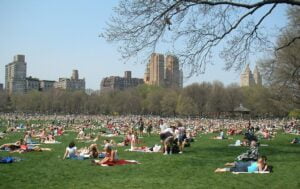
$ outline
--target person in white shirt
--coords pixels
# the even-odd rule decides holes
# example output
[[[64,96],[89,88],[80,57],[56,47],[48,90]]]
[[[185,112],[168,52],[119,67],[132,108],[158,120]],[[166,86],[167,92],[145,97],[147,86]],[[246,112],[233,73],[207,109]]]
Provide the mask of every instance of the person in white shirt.
[[[73,143],[72,141],[66,149],[63,159],[69,158],[73,159],[76,158],[74,159],[78,158],[77,150],[77,146],[76,148],[74,141]]]
[[[160,134],[164,132],[162,131],[165,131],[168,127],[169,126],[165,123],[164,122],[161,118],[159,121],[160,133]]]

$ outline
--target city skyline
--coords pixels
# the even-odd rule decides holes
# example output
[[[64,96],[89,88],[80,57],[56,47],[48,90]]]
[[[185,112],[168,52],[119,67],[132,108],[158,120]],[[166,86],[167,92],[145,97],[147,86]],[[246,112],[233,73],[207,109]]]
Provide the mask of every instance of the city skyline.
[[[111,75],[116,76],[123,75],[123,71],[130,70],[134,73],[134,77],[143,78],[145,69],[147,62],[139,63],[128,62],[126,65],[120,59],[120,55],[117,51],[117,45],[108,43],[97,36],[105,29],[105,24],[113,13],[112,8],[119,2],[116,0],[108,1],[104,6],[101,2],[94,0],[90,0],[89,3],[77,1],[45,1],[41,2],[36,0],[21,1],[11,0],[4,0],[0,2],[0,25],[1,29],[0,42],[0,83],[5,83],[5,65],[9,63],[14,55],[18,54],[22,54],[26,55],[28,76],[33,76],[43,80],[56,80],[69,74],[72,69],[80,70],[81,76],[86,79],[86,88],[90,88],[95,90],[99,89],[99,82],[103,78]],[[233,71],[227,72],[223,70],[224,65],[222,60],[216,55],[213,65],[208,65],[205,74],[188,78],[184,78],[184,86],[197,82],[220,80],[226,85],[233,83],[239,83],[239,79],[241,71],[237,72]],[[280,9],[272,14],[274,14],[271,20],[266,20],[266,22],[275,23],[281,25],[285,23],[284,14],[284,9]],[[171,47],[161,46],[155,51],[164,54],[170,52]],[[250,67],[254,66],[256,60],[259,59],[258,55],[253,56]],[[189,75],[185,71],[184,76]]]

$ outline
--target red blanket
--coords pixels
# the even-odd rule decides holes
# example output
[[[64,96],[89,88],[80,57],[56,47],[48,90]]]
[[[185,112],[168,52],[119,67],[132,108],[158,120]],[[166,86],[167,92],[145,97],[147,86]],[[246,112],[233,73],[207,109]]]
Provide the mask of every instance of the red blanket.
[[[137,161],[127,160],[117,160],[112,162],[110,161],[111,162],[106,162],[105,165],[111,166],[118,165],[133,164],[138,164],[138,162]]]

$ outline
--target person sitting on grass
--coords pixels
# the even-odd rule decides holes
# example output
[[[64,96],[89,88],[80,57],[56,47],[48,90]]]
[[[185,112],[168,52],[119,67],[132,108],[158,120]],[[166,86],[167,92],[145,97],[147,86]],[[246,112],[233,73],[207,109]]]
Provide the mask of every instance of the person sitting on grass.
[[[64,155],[63,158],[64,159],[68,158],[69,159],[77,159],[79,156],[77,152],[77,147],[76,147],[74,142],[72,142],[74,141],[70,142],[68,147],[67,147]]]
[[[257,160],[259,155],[257,143],[256,141],[251,141],[249,150],[248,150],[244,153],[238,156],[237,159],[239,161],[248,161],[252,160],[255,161]]]
[[[225,139],[224,132],[221,128],[219,136],[212,137],[214,138],[212,139],[217,139],[221,140]]]
[[[113,151],[111,145],[107,145],[104,150],[105,150],[105,157],[100,161],[98,161],[92,160],[92,163],[99,165],[108,164],[112,164],[116,162],[117,158],[116,152],[114,149]]]
[[[217,173],[224,172],[246,172],[253,173],[257,171],[259,172],[263,172],[270,171],[266,162],[267,159],[266,156],[262,156],[256,161],[240,162],[228,163],[224,164],[227,166],[231,166],[233,167],[225,168],[218,168],[214,171]]]

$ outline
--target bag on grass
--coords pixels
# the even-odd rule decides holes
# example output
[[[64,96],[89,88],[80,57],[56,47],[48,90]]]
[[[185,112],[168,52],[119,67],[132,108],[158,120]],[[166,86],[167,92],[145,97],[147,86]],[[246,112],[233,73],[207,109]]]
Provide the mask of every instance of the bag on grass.
[[[11,157],[4,157],[0,159],[0,163],[12,163],[13,162],[13,158]]]

